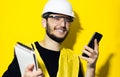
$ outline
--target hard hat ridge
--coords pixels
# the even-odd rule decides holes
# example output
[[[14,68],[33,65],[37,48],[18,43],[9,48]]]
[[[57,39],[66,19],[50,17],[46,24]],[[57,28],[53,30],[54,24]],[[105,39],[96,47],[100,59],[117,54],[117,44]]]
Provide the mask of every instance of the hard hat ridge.
[[[43,10],[43,14],[49,12],[62,14],[67,15],[73,17],[74,17],[74,13],[73,13],[71,4],[66,0],[49,0],[45,6]]]

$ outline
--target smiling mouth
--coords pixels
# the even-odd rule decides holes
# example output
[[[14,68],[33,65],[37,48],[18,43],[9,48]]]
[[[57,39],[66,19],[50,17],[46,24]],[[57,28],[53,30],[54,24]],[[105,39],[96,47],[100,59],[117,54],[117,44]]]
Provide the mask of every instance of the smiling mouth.
[[[62,33],[66,32],[67,31],[66,28],[55,28],[56,31]]]
[[[56,29],[55,31],[60,34],[65,34],[67,31],[68,30],[62,29]]]
[[[55,31],[62,33],[66,32],[65,31],[65,30],[58,29]]]

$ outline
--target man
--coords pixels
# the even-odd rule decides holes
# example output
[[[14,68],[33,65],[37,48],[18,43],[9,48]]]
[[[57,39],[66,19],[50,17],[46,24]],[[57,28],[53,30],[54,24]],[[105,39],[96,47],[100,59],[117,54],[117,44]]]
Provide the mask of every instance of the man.
[[[34,46],[38,61],[38,65],[40,66],[38,70],[33,72],[34,65],[32,64],[28,65],[28,68],[27,66],[23,76],[22,77],[83,77],[83,73],[81,69],[81,65],[80,61],[79,56],[75,55],[70,49],[61,48],[60,46],[61,42],[63,42],[69,32],[70,25],[72,22],[74,18],[74,14],[71,7],[70,3],[65,0],[50,0],[46,5],[43,11],[42,18],[43,16],[42,23],[43,26],[46,30],[46,34],[44,40],[39,42],[36,42],[33,44]],[[98,45],[96,39],[94,42],[95,45],[94,49],[89,48],[91,47],[85,46],[85,48],[82,52],[88,55],[89,57],[80,56],[80,58],[82,58],[87,61],[87,70],[85,76],[86,77],[95,77],[95,71],[96,63],[98,56]],[[3,75],[3,77],[21,77],[20,71],[19,68],[16,56],[15,56],[13,61],[10,65],[8,69]]]

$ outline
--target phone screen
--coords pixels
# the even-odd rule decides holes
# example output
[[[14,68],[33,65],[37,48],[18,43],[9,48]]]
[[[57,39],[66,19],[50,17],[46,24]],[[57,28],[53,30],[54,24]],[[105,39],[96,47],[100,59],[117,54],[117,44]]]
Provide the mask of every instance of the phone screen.
[[[92,37],[89,43],[88,44],[89,47],[93,49],[94,49],[94,40],[97,39],[97,43],[99,43],[103,35],[97,32],[95,32]],[[84,53],[83,52],[82,56],[89,57],[89,56]]]

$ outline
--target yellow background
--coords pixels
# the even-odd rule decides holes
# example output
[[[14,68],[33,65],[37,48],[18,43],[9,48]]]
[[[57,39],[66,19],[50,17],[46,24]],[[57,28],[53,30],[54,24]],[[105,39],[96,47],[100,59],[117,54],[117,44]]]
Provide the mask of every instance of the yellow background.
[[[120,67],[120,40],[120,34],[119,29],[120,31],[120,21],[119,23],[120,17],[120,1],[118,0],[70,0],[71,3],[75,12],[76,18],[71,27],[72,28],[69,36],[67,36],[71,38],[69,39],[67,38],[64,43],[63,43],[65,47],[73,49],[77,54],[81,54],[81,51],[83,48],[88,42],[90,38],[95,31],[97,31],[103,34],[103,37],[100,43],[100,49],[99,47],[100,53],[99,58],[97,64],[96,73],[96,77],[120,77],[120,71],[119,73]],[[11,62],[13,58],[14,52],[13,53],[15,42],[19,41],[23,43],[28,44],[32,42],[41,40],[44,38],[44,34],[45,32],[42,26],[41,25],[41,17],[42,9],[47,0],[0,0],[0,77],[1,77],[3,73]],[[84,69],[85,71],[86,66],[86,62],[82,60]]]

